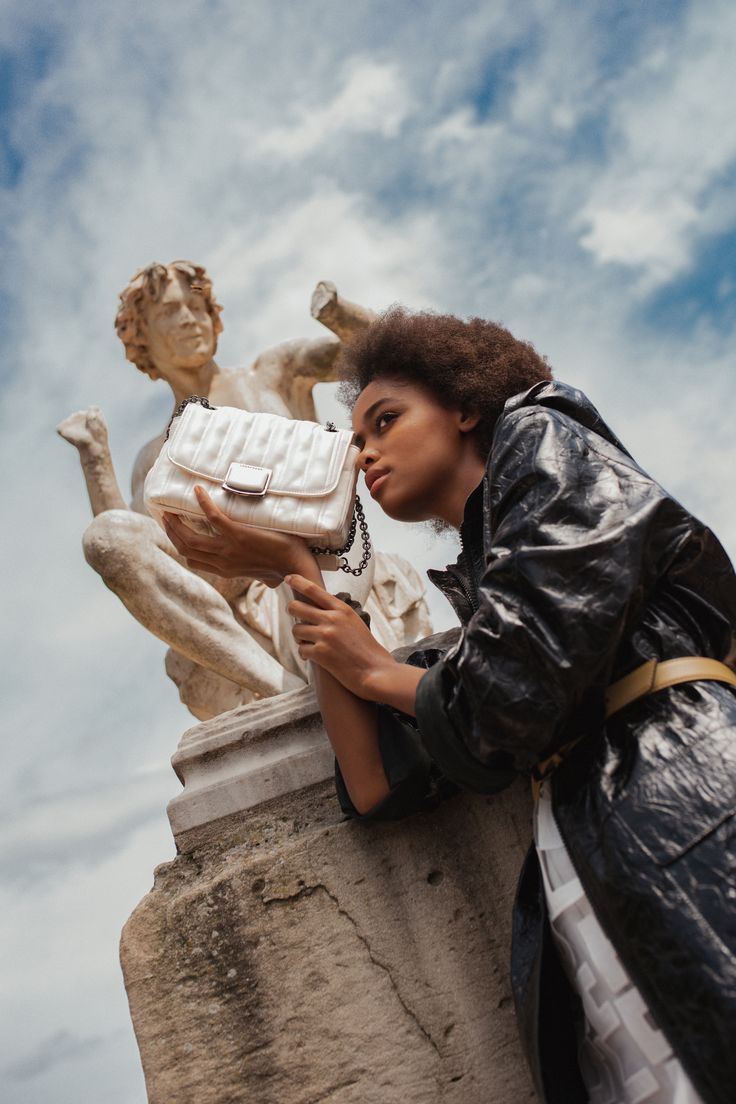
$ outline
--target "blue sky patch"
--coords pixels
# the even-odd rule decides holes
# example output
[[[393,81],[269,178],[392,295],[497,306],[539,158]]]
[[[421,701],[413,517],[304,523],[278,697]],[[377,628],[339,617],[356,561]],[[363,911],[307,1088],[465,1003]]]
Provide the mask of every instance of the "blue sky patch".
[[[725,333],[736,324],[736,230],[707,239],[701,243],[692,269],[684,276],[658,291],[642,309],[642,317],[646,324],[656,330],[662,329],[675,333],[687,331],[700,321],[706,321]]]
[[[28,40],[20,50],[12,51],[0,48],[0,187],[11,188],[16,185],[23,167],[23,158],[13,134],[13,124],[16,112],[28,100],[32,86],[45,77],[51,66],[55,52],[56,38],[51,32],[35,27],[32,39]]]

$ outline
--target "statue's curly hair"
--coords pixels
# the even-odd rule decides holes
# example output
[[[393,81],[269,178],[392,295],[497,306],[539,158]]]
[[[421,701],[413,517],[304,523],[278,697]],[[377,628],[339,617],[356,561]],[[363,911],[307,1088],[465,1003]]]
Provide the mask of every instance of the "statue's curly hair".
[[[337,362],[341,382],[337,397],[350,408],[360,393],[372,380],[379,378],[399,379],[426,387],[443,406],[481,414],[480,422],[473,433],[477,449],[484,459],[490,449],[494,427],[506,401],[512,396],[529,388],[539,381],[552,379],[552,373],[547,361],[528,343],[519,340],[501,325],[479,318],[462,319],[456,316],[429,311],[411,312],[400,305],[394,305],[343,345]]]
[[[219,316],[223,308],[215,300],[211,282],[203,267],[187,260],[176,260],[167,265],[154,262],[136,272],[120,295],[120,305],[115,318],[115,329],[124,346],[126,358],[152,378],[156,378],[157,373],[149,354],[143,307],[146,303],[158,301],[164,291],[172,269],[185,276],[190,285],[200,285],[208,312],[212,318],[215,346],[224,326]]]

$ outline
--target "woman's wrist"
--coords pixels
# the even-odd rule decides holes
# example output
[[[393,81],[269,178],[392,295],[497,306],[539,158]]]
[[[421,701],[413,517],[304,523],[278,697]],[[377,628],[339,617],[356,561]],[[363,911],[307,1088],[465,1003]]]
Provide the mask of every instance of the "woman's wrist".
[[[365,675],[365,696],[367,700],[383,703],[412,716],[416,716],[416,689],[426,671],[397,661],[391,658],[389,662],[374,667]]]
[[[321,570],[314,554],[305,546],[304,551],[295,556],[290,558],[288,566],[283,571],[284,577],[291,575],[300,575],[309,580],[317,583],[321,586],[325,586]]]

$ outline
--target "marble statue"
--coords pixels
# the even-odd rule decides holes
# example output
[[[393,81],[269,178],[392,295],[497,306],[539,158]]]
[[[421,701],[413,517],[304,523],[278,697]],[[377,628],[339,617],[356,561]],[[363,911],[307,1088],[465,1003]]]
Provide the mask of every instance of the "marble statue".
[[[144,480],[163,443],[166,429],[141,449],[133,466],[131,507],[123,499],[112,461],[105,419],[97,407],[72,413],[56,430],[78,449],[94,518],[83,537],[84,555],[90,564],[142,625],[169,645],[165,668],[179,689],[181,699],[198,719],[206,720],[226,710],[305,685],[310,675],[294,644],[286,603],[290,597],[285,587],[270,588],[253,578],[225,579],[189,569],[158,524],[145,513],[142,494]],[[312,314],[332,332],[316,338],[291,340],[265,350],[248,368],[221,368],[214,359],[222,323],[210,280],[202,267],[185,260],[166,265],[152,264],[138,271],[121,294],[115,325],[128,359],[153,380],[163,379],[171,389],[175,406],[191,393],[206,396],[214,404],[317,420],[312,393],[315,383],[332,380],[340,341],[372,319],[372,313],[339,297],[333,284],[319,283],[312,299]],[[423,584],[413,567],[400,557],[375,551],[366,571],[358,578],[337,571],[325,574],[326,585],[333,591],[348,591],[371,615],[374,633],[388,649],[403,646],[431,632]]]

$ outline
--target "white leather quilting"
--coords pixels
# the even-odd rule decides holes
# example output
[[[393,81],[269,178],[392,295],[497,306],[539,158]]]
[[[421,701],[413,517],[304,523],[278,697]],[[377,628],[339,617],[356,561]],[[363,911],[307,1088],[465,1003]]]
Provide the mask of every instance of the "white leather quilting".
[[[196,528],[207,529],[194,493],[194,485],[204,485],[217,506],[233,519],[248,524],[300,535],[323,547],[341,547],[345,542],[353,510],[359,450],[352,443],[352,433],[343,430],[329,431],[316,423],[222,407],[212,411],[192,402],[173,423],[170,436],[144,482],[144,501],[149,513],[160,523],[165,512],[180,514]],[[233,463],[273,472],[265,494],[252,496],[229,491],[222,486]]]
[[[270,468],[273,473],[269,493],[315,495],[329,494],[337,484],[352,435],[346,431],[328,431],[316,423],[294,420],[277,415],[252,413],[225,406],[210,412],[198,404],[189,404],[174,424],[168,444],[168,458],[177,466],[208,481],[224,482],[231,462]]]

